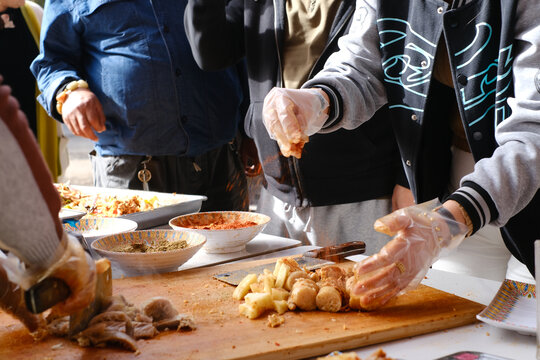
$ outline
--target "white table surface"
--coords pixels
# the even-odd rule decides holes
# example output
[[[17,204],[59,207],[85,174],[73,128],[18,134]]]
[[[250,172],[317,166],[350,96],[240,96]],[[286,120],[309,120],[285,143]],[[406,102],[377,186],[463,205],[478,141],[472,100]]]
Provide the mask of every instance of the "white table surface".
[[[514,331],[499,328],[483,323],[478,323],[447,330],[384,343],[353,350],[363,359],[381,347],[389,357],[406,360],[432,360],[462,351],[477,351],[510,359],[521,360],[536,360],[536,337],[520,334]],[[441,271],[432,269],[427,274],[423,284],[486,305],[490,303],[500,287],[500,282]],[[294,248],[254,257],[246,260],[250,260],[296,255],[317,247],[311,246],[300,246]],[[355,261],[365,258],[365,256],[357,255],[347,259]]]
[[[189,260],[177,269],[180,271],[184,270],[216,265],[232,262],[243,259],[249,260],[255,256],[271,253],[281,250],[296,247],[302,244],[300,241],[282,237],[260,233],[254,239],[247,243],[245,249],[231,253],[217,254],[208,253],[202,248]],[[116,266],[116,264],[112,263],[112,273],[113,279],[132,276],[126,273]],[[162,227],[170,229],[167,224],[167,227]]]

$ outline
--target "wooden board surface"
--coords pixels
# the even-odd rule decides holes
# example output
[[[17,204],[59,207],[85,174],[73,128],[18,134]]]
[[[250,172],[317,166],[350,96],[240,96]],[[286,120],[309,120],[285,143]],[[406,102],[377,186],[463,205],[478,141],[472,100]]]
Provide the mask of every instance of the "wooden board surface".
[[[154,296],[164,296],[170,299],[180,312],[193,314],[199,329],[192,332],[167,332],[149,340],[139,340],[138,345],[141,353],[136,356],[130,352],[114,348],[80,348],[75,343],[59,338],[50,338],[40,342],[34,342],[23,326],[5,313],[0,312],[0,359],[20,360],[25,359],[112,359],[116,360],[127,359],[295,359],[327,354],[335,350],[345,350],[455,327],[476,322],[475,315],[484,309],[483,305],[425,286],[394,299],[382,309],[370,313],[356,312],[339,313],[309,312],[288,312],[284,314],[285,323],[276,329],[266,326],[266,316],[252,321],[238,314],[238,305],[242,302],[231,299],[233,287],[212,278],[214,274],[258,265],[275,259],[239,263],[184,271],[168,274],[113,280],[113,294],[123,294],[127,300],[137,305]]]

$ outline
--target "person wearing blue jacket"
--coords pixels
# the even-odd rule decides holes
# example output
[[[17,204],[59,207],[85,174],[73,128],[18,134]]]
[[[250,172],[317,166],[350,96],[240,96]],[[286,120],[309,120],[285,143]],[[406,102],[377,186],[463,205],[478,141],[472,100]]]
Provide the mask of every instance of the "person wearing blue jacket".
[[[52,117],[65,123],[74,134],[96,141],[91,156],[95,186],[198,194],[209,197],[203,205],[202,210],[244,210],[248,208],[247,183],[234,141],[242,115],[243,92],[241,79],[243,67],[233,65],[221,71],[203,72],[193,59],[184,31],[182,19],[187,0],[84,1],[60,0],[45,3],[40,54],[30,66],[42,93],[38,100]]]

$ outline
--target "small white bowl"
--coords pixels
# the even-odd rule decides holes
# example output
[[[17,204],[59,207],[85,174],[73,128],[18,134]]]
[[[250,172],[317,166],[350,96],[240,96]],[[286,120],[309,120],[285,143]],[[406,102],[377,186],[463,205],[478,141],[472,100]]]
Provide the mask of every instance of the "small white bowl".
[[[208,253],[228,253],[241,251],[245,249],[246,244],[261,232],[270,220],[269,216],[260,213],[236,211],[220,211],[216,212],[203,212],[179,216],[174,218],[169,221],[169,225],[175,230],[196,232],[205,236],[207,240],[206,244],[203,248]],[[229,229],[201,229],[195,227],[206,226],[217,223],[231,224],[235,222],[251,222],[255,223],[254,225]]]
[[[202,235],[195,233],[170,230],[141,230],[104,237],[93,242],[91,246],[98,254],[109,259],[128,275],[138,275],[176,271],[179,267],[191,258],[206,242],[206,238]],[[188,247],[181,249],[147,253],[133,253],[112,251],[116,246],[137,243],[143,243],[151,245],[161,240],[174,241],[186,240]]]
[[[94,241],[102,237],[130,231],[137,229],[137,223],[131,220],[118,218],[106,218],[90,217],[77,220],[69,220],[64,222],[63,226],[65,230],[73,231],[81,234],[85,239],[89,245]]]

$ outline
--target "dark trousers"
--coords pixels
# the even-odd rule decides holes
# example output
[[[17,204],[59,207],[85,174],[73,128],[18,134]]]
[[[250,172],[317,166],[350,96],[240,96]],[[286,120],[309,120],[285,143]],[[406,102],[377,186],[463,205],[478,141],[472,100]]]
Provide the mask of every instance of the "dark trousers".
[[[151,178],[148,185],[150,191],[185,194],[205,195],[209,199],[203,202],[201,211],[249,210],[249,202],[247,182],[243,167],[239,158],[235,142],[231,142],[200,156],[193,157],[161,156],[134,156],[130,155],[114,156],[98,156],[92,151],[91,156],[94,178],[94,186],[113,188],[127,188],[137,190],[143,190],[143,184],[138,177],[138,172],[143,169],[145,159],[147,168],[151,174]]]

